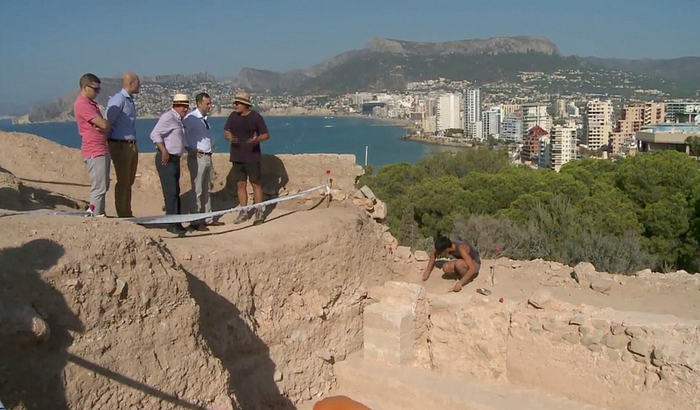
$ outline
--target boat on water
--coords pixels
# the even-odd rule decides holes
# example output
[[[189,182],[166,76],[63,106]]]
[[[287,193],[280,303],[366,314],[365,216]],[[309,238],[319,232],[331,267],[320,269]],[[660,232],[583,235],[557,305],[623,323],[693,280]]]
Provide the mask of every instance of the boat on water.
[[[323,127],[327,128],[331,128],[334,126],[332,125],[326,125]]]

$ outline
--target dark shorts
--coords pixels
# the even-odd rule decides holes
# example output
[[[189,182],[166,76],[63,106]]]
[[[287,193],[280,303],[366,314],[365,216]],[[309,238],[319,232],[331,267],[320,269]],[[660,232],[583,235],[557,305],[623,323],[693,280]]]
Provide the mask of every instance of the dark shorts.
[[[232,167],[232,175],[235,182],[240,182],[248,180],[252,183],[259,183],[261,179],[261,167],[260,160],[257,160],[249,162],[233,162]]]

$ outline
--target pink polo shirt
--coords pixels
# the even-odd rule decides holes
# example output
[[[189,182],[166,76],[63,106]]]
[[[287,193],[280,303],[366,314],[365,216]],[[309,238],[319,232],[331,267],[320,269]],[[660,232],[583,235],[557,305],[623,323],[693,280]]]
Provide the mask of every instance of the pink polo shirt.
[[[81,94],[79,94],[74,104],[74,111],[79,133],[82,138],[81,150],[82,158],[90,158],[108,155],[109,152],[106,135],[99,129],[89,122],[96,117],[102,117],[98,104],[94,101],[87,98]]]

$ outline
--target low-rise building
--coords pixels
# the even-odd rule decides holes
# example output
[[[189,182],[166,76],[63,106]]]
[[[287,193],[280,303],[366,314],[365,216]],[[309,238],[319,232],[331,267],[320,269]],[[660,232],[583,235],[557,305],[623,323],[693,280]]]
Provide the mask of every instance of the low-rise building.
[[[685,140],[692,136],[700,136],[700,125],[690,123],[688,124],[661,124],[645,126],[640,129],[636,134],[636,138],[639,152],[647,152],[661,150],[674,150],[690,154],[690,147]]]

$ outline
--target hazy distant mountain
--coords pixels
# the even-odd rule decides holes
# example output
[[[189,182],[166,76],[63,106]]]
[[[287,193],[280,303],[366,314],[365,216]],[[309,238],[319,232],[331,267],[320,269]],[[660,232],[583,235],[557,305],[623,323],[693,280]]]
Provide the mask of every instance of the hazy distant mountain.
[[[443,77],[455,80],[468,80],[478,82],[513,79],[522,71],[554,72],[561,69],[608,68],[672,80],[673,84],[668,85],[670,91],[700,88],[700,57],[689,57],[667,60],[627,60],[603,59],[592,57],[563,56],[554,43],[547,39],[535,37],[520,36],[433,43],[410,42],[389,39],[375,38],[365,48],[340,54],[308,69],[279,73],[248,68],[244,68],[234,80],[232,85],[253,92],[338,93],[364,90],[403,90],[407,82]]]
[[[489,64],[511,59],[503,56],[520,55],[531,56],[521,65],[523,69],[532,69],[534,61],[531,55],[544,56],[560,56],[557,46],[549,40],[535,37],[520,36],[446,42],[442,43],[425,43],[375,38],[362,50],[354,50],[340,54],[308,69],[280,73],[249,68],[243,68],[233,82],[234,87],[241,88],[254,92],[349,92],[364,89],[399,89],[404,87],[406,82],[442,76],[452,78],[462,68],[477,56],[485,56]],[[481,71],[485,67],[477,62],[473,71]]]
[[[79,91],[76,87],[76,89],[46,104],[39,105],[32,108],[25,114],[15,119],[15,123],[31,123],[55,121],[65,121],[73,118],[73,104]],[[179,83],[196,82],[215,82],[216,78],[207,72],[186,75],[180,74],[149,76],[145,76],[141,77],[142,84],[156,84],[167,85]],[[100,106],[104,107],[107,103],[110,97],[121,90],[121,78],[101,78],[101,91],[96,100]]]
[[[670,59],[636,59],[638,60],[586,57],[581,60],[592,65],[612,69],[617,69],[634,73],[667,79],[677,81],[681,86],[696,87],[700,82],[700,57],[685,57]]]

